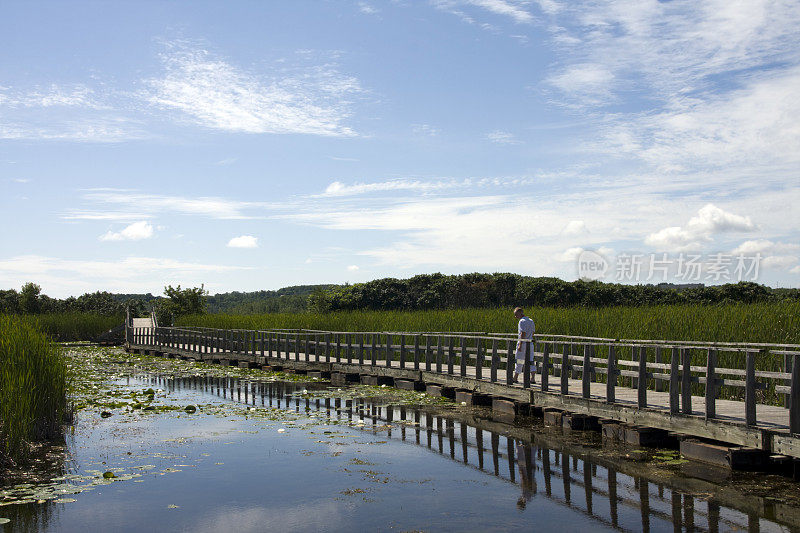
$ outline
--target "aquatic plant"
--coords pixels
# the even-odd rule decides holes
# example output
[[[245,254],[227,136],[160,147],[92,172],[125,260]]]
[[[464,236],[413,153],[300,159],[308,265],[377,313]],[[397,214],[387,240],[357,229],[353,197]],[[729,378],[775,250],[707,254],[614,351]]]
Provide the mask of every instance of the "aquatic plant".
[[[28,454],[31,442],[57,437],[68,412],[67,394],[69,381],[66,361],[60,348],[43,332],[36,318],[0,314],[0,463],[3,459],[17,462],[24,461]]]

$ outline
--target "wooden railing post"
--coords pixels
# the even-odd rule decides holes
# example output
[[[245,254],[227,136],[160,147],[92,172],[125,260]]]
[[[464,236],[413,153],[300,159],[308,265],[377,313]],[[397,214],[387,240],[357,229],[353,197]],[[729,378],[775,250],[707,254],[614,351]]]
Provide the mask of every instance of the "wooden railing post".
[[[525,342],[525,359],[523,363],[523,388],[530,388],[531,383],[530,378],[530,369],[531,371],[530,360],[531,350],[532,346],[530,341]]]
[[[371,366],[375,367],[377,364],[377,353],[376,338],[376,334],[372,332],[371,337],[371,341],[370,360]]]
[[[686,348],[681,348],[682,370],[682,391],[681,406],[683,414],[692,414],[691,384],[691,356],[690,349]]]
[[[549,389],[549,374],[550,362],[549,353],[550,349],[549,347],[549,343],[544,342],[542,346],[543,349],[542,354],[541,385],[541,390],[546,393]]]
[[[756,411],[756,387],[755,364],[756,352],[747,351],[746,356],[745,396],[745,422],[747,426],[754,426],[757,420]]]
[[[791,374],[793,361],[791,355],[786,352],[783,356],[783,369],[784,373]],[[790,408],[792,404],[791,403],[791,394],[784,394],[784,404],[786,408]],[[791,380],[792,379],[788,380],[788,384],[791,385]]]
[[[638,360],[639,363],[638,368],[638,390],[637,399],[639,408],[647,408],[647,389],[648,385],[647,368],[647,349],[645,345],[638,348],[639,355]]]
[[[331,333],[325,333],[324,336],[325,340],[324,342],[324,346],[325,362],[330,362],[331,338],[330,340]]]
[[[493,383],[497,382],[497,372],[499,364],[497,348],[497,339],[492,339],[491,358],[490,377],[490,381]]]
[[[340,333],[336,333],[334,339],[335,337],[335,362],[340,363],[341,361],[341,335]]]
[[[583,356],[582,379],[582,397],[587,399],[590,398],[591,392],[590,386],[591,384],[591,360],[590,362],[591,352],[590,345],[584,345]]]
[[[450,376],[454,374],[455,345],[455,340],[453,336],[448,336],[448,344],[447,367],[447,372]]]
[[[352,363],[352,351],[351,342],[352,338],[350,334],[348,333],[346,334],[345,335],[345,350],[347,363],[350,364]]]
[[[391,335],[387,333],[386,336],[385,357],[385,361],[386,367],[391,367],[393,353],[392,352],[391,339]]]
[[[569,392],[569,378],[570,366],[569,355],[571,351],[570,345],[564,344],[563,348],[560,379],[560,389],[561,395],[567,395]]]
[[[705,402],[705,419],[713,419],[716,415],[715,407],[716,393],[716,350],[709,348],[707,352],[706,379]]]
[[[615,393],[617,381],[617,373],[618,373],[616,361],[616,350],[614,345],[610,345],[608,349],[607,370],[606,397],[606,403],[615,403]]]
[[[442,374],[443,356],[444,358],[443,349],[443,341],[441,335],[437,335],[437,341],[436,364],[436,372]]]
[[[461,349],[460,370],[460,374],[462,377],[466,377],[467,371],[467,362],[468,358],[467,353],[467,341],[466,337],[462,337]]]
[[[679,404],[680,394],[680,372],[679,368],[680,364],[680,349],[677,347],[673,347],[671,351],[670,372],[670,384],[669,388],[670,406],[670,414],[676,414],[680,412]]]
[[[655,349],[655,361],[658,365],[662,363],[662,347],[658,345]],[[660,379],[655,379],[655,391],[660,392],[664,392],[664,382]],[[657,368],[655,373],[663,373],[662,368]]]
[[[477,349],[476,358],[476,362],[475,371],[477,380],[482,380],[482,374],[484,362],[484,353],[480,339],[476,341],[476,351]]]
[[[512,385],[514,377],[513,376],[516,362],[515,357],[515,344],[508,340],[506,342],[507,346],[506,375],[506,385]]]
[[[425,336],[425,370],[429,372],[431,371],[432,365],[431,341],[430,336]]]
[[[405,335],[401,334],[400,337],[400,359],[399,363],[401,368],[405,368],[406,364],[406,360],[405,339]]]
[[[310,334],[308,333],[304,333],[304,360],[307,362],[311,361],[310,360]]]
[[[358,335],[358,361],[359,365],[363,365],[364,363],[364,335],[363,333]]]
[[[795,354],[792,356],[791,375],[790,404],[790,433],[795,434],[800,434],[800,354]]]
[[[420,366],[420,337],[417,333],[414,335],[413,364],[414,370],[419,370]]]

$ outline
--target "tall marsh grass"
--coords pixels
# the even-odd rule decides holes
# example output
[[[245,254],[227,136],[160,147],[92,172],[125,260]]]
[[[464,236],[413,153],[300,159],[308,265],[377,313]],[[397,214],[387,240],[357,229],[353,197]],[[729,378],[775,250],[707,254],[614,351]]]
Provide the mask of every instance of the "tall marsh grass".
[[[722,342],[800,343],[800,302],[788,301],[769,303],[712,305],[667,305],[642,307],[568,308],[528,308],[525,313],[534,319],[538,333],[620,338],[711,341]],[[326,313],[278,313],[251,315],[210,314],[182,317],[177,324],[220,328],[259,329],[282,328],[299,328],[342,331],[425,331],[516,332],[516,322],[510,309],[459,309],[455,310],[409,311],[345,311]]]
[[[64,312],[62,313],[48,313],[36,315],[41,329],[48,335],[59,342],[82,341],[94,340],[98,335],[124,323],[124,316],[111,316],[85,312]]]
[[[61,349],[42,330],[36,318],[7,315],[0,315],[0,457],[18,462],[25,459],[31,442],[57,437],[68,412],[67,398],[68,380],[68,369]]]

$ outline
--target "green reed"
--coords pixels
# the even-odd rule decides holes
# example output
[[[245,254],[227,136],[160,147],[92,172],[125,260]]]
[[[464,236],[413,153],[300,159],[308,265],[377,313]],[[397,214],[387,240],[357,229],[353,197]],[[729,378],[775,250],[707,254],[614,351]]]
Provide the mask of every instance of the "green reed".
[[[62,313],[49,313],[37,315],[38,321],[43,331],[54,339],[61,342],[78,341],[87,341],[95,339],[98,335],[124,323],[124,316],[110,316],[84,312],[64,312]]]
[[[32,442],[57,437],[69,412],[67,403],[68,371],[65,358],[60,348],[45,334],[36,318],[4,315],[0,315],[0,457],[17,462],[25,460]]]
[[[769,303],[713,305],[670,305],[639,307],[571,308],[527,308],[526,313],[535,320],[537,333],[558,334],[618,338],[681,340],[694,340],[725,342],[800,343],[800,302],[788,301]],[[251,329],[294,328],[345,331],[407,331],[516,332],[516,322],[510,309],[458,309],[454,310],[408,311],[350,311],[326,313],[278,313],[251,315],[210,314],[182,317],[178,324],[209,327]]]

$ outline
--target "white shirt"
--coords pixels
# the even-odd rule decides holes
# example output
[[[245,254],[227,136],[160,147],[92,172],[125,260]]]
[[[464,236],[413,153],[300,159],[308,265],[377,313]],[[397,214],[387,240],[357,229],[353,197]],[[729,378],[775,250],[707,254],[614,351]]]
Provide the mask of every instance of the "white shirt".
[[[535,332],[535,325],[533,320],[526,316],[522,316],[524,317],[519,320],[518,329],[518,338],[528,339],[532,338]],[[525,353],[525,343],[519,343],[518,341],[517,350],[518,353]]]

